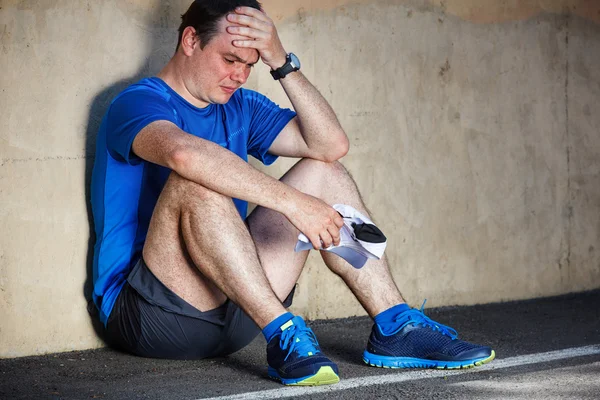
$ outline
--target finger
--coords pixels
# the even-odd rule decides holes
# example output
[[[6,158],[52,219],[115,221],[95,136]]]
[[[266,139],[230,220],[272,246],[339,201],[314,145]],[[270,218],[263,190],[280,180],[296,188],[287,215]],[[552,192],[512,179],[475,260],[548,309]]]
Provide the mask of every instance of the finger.
[[[314,237],[313,235],[313,237],[309,237],[309,239],[314,249],[319,250],[322,248],[322,244],[320,239],[319,236]]]
[[[254,39],[268,39],[268,34],[262,31],[247,27],[237,26],[230,26],[226,28],[227,32],[233,35],[244,36]]]
[[[323,247],[324,249],[330,247],[333,241],[332,236],[328,231],[322,231],[320,235],[321,240],[323,243]]]
[[[344,225],[344,221],[342,217],[338,214],[333,219],[335,225],[339,228],[342,228]]]
[[[243,6],[241,7],[237,7],[235,10],[236,14],[241,15],[245,15],[250,16],[265,22],[270,21],[270,18],[268,17],[264,11],[255,9],[256,8]]]
[[[257,29],[263,30],[265,31],[269,29],[269,24],[256,18],[244,15],[234,14],[227,14],[227,20],[240,25],[247,26]]]
[[[340,234],[339,229],[331,227],[331,228],[328,229],[328,231],[332,238],[332,241],[333,245],[338,246],[340,243]]]
[[[235,47],[244,48],[253,48],[257,50],[262,50],[262,46],[263,47],[261,42],[257,40],[236,40],[232,41],[232,43]]]

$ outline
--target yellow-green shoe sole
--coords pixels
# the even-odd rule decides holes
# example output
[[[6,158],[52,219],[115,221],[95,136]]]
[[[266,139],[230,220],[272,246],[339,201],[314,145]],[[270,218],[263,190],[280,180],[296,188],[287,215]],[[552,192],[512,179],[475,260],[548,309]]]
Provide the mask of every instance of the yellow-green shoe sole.
[[[442,361],[411,358],[398,358],[374,355],[366,351],[363,356],[363,361],[367,364],[375,367],[390,368],[394,369],[399,368],[410,368],[408,369],[417,368],[450,369],[462,369],[471,368],[482,365],[491,361],[495,358],[495,352],[493,349],[489,357],[483,359],[475,360],[470,362],[466,361],[461,362],[453,361]]]
[[[335,384],[339,382],[339,377],[330,366],[325,366],[320,368],[318,372],[314,375],[308,378],[298,382],[294,383],[290,383],[287,385],[300,386],[314,386],[331,384]]]
[[[462,366],[451,367],[439,366],[435,368],[439,369],[462,369],[471,368],[485,364],[495,359],[495,352],[493,349],[489,357],[485,359],[477,361],[471,364],[462,365]]]
[[[328,366],[322,366],[317,373],[309,377],[300,380],[294,379],[287,379],[279,377],[275,370],[270,369],[269,374],[271,377],[280,381],[285,385],[294,386],[316,386],[323,385],[334,384],[339,382],[339,376],[335,372],[332,367]]]

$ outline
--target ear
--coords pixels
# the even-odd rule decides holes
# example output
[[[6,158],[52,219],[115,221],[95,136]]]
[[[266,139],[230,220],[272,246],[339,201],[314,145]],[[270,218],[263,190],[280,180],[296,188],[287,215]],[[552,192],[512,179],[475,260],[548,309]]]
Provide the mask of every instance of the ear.
[[[196,48],[200,48],[200,41],[196,34],[196,30],[193,27],[189,26],[184,29],[182,36],[182,41],[180,45],[182,50],[186,56],[191,56]]]

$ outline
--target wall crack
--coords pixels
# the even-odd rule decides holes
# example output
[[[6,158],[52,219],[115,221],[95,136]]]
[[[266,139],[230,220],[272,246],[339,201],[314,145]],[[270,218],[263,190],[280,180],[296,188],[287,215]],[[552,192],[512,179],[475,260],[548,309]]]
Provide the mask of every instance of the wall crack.
[[[33,157],[18,159],[4,158],[6,159],[0,159],[0,167],[10,164],[23,163],[34,161],[38,162],[60,160],[68,160],[66,161],[74,160],[93,159],[96,157],[89,155],[83,155],[79,156],[57,156],[37,157]]]
[[[570,163],[571,153],[571,148],[569,124],[569,63],[570,59],[569,50],[569,29],[570,15],[568,12],[565,17],[566,21],[565,46],[566,46],[565,81],[565,122],[566,144],[567,179],[567,235],[566,239],[567,245],[567,252],[566,261],[568,274],[570,273],[571,261],[571,237],[572,229],[573,209],[571,187],[571,167]]]

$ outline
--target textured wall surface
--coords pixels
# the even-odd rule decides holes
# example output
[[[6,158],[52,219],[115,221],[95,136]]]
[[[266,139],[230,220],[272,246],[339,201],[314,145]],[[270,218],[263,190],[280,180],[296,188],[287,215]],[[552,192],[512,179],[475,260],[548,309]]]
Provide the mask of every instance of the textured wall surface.
[[[415,306],[428,297],[428,305],[468,304],[535,297],[600,287],[600,4],[593,0],[478,1],[474,0],[319,0],[264,0],[265,9],[277,23],[286,49],[300,55],[304,72],[332,104],[351,139],[351,152],[343,160],[362,190],[365,201],[389,239],[388,254],[393,273],[405,297]],[[179,15],[185,10],[190,0],[108,0],[100,2],[0,0],[0,225],[0,358],[102,346],[87,315],[84,291],[89,290],[90,232],[87,202],[96,131],[110,100],[128,84],[159,71],[174,50]],[[299,283],[293,310],[310,318],[331,318],[365,314],[344,285],[313,255]],[[289,104],[278,85],[260,65],[253,73],[248,86],[266,93],[284,106]],[[279,177],[294,161],[283,160],[264,171]]]

